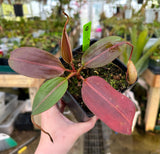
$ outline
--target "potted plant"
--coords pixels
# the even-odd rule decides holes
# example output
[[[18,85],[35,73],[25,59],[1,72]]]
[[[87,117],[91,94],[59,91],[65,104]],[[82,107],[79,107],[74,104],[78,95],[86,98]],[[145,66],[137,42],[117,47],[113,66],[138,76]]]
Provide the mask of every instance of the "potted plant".
[[[48,79],[40,88],[36,95],[33,103],[32,114],[32,120],[34,124],[33,116],[41,113],[47,110],[57,103],[63,96],[66,92],[68,87],[68,83],[71,78],[77,78],[77,86],[81,86],[79,80],[82,84],[81,93],[83,101],[94,114],[111,128],[115,131],[125,134],[131,134],[132,130],[132,124],[136,109],[132,101],[121,93],[114,89],[106,80],[102,78],[97,75],[90,76],[84,73],[89,69],[100,68],[110,63],[115,59],[122,53],[124,45],[128,45],[132,47],[131,54],[127,66],[127,72],[126,79],[129,84],[135,83],[137,76],[136,70],[131,60],[133,46],[128,42],[123,41],[120,37],[114,36],[104,38],[98,41],[89,47],[85,52],[80,55],[81,62],[77,64],[74,61],[66,29],[67,24],[69,20],[68,14],[63,13],[67,16],[67,20],[64,27],[63,32],[61,44],[61,53],[63,60],[67,63],[68,67],[62,65],[61,61],[51,54],[42,50],[36,48],[28,47],[19,48],[13,51],[9,59],[9,65],[17,72],[24,75],[36,78],[43,78]],[[53,140],[49,133],[42,128],[36,124],[42,131],[49,135],[52,142]]]
[[[160,48],[159,50],[160,46],[159,45],[159,49],[158,47],[157,50],[150,56],[149,61],[149,69],[155,74],[160,74]]]
[[[134,84],[130,85],[127,83],[125,76],[126,71],[127,73],[127,67],[118,59],[116,59],[112,61],[112,64],[110,64],[101,68],[102,69],[97,68],[91,69],[85,69],[81,72],[84,74],[84,73],[90,75],[88,76],[95,75],[99,74],[98,75],[103,78],[115,89],[122,93],[124,93],[127,89],[131,88]],[[81,87],[76,85],[76,81],[72,81],[72,77],[70,80],[69,78],[69,83],[75,83],[75,85],[69,85],[67,91],[62,98],[62,101],[67,105],[74,115],[76,119],[77,120],[81,122],[86,121],[92,116],[93,116],[93,114],[86,106],[83,102],[81,95]],[[74,59],[74,63],[80,63],[80,59],[78,58],[82,53],[83,55],[82,49],[82,45],[76,48],[72,51]],[[96,39],[92,39],[90,42],[90,45],[94,45],[93,44],[98,41]],[[61,57],[60,59],[64,65],[65,63]],[[79,84],[83,84],[81,83],[79,82]],[[87,70],[88,72],[85,71]]]

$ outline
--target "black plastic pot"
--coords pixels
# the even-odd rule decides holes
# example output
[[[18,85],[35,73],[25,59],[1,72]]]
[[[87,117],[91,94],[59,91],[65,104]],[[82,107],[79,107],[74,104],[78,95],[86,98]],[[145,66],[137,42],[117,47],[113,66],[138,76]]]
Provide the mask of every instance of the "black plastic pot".
[[[138,0],[138,4],[142,4],[143,2],[143,0]]]
[[[12,70],[8,64],[8,59],[4,58],[0,58],[0,74],[18,74],[13,70]]]
[[[90,110],[89,112],[84,110],[77,101],[70,93],[71,92],[67,91],[62,98],[62,101],[68,106],[70,110],[73,114],[75,117],[77,121],[82,122],[86,121],[90,119],[90,117],[94,116],[94,115]],[[112,62],[117,65],[125,72],[127,71],[127,67],[118,59],[116,59]],[[80,51],[82,51],[82,46],[80,46],[76,48],[71,52],[73,52],[73,56],[79,52]],[[128,89],[134,86],[136,82],[135,83],[131,85],[126,89],[121,90],[120,92],[122,93],[126,91]],[[95,39],[91,40],[90,45],[91,45],[97,41],[98,40]],[[63,64],[63,60],[62,58],[60,59],[62,62]]]
[[[117,14],[120,13],[120,7],[118,5],[116,9],[117,10]]]
[[[17,18],[18,16],[21,17],[23,16],[23,5],[21,4],[14,4],[14,12]]]
[[[149,61],[149,69],[155,74],[160,74],[160,59],[154,59],[150,58]]]

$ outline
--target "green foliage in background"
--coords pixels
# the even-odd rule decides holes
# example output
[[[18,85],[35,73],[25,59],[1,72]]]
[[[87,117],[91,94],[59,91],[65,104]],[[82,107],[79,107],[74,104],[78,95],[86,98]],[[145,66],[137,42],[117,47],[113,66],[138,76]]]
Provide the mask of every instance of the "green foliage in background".
[[[151,46],[146,48],[146,45],[150,38],[149,36],[147,27],[142,31],[139,33],[137,33],[137,30],[135,25],[132,29],[130,29],[131,42],[134,46],[134,52],[133,50],[132,60],[136,67],[137,71],[139,75],[148,67],[149,57],[155,52],[156,52],[160,45],[160,39],[159,39]],[[128,54],[124,56],[123,55],[124,61],[125,63],[128,58]]]

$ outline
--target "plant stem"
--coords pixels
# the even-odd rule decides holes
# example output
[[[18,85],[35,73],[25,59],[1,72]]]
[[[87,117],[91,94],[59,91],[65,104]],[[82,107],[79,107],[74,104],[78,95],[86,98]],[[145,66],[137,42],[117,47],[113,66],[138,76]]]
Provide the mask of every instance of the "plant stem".
[[[130,46],[131,46],[132,50],[131,48],[131,51],[129,59],[130,61],[131,59],[134,47],[130,42],[124,42],[126,41],[122,42],[121,42],[113,46],[113,48],[114,48],[121,45],[126,44]],[[112,47],[111,46],[111,48],[112,48]]]
[[[71,62],[71,66],[73,71],[76,72],[76,70],[74,66],[73,62]]]
[[[66,78],[67,80],[73,76],[74,76],[78,73],[76,72],[71,72]]]
[[[84,81],[85,80],[80,74],[79,78]]]
[[[80,75],[80,73],[84,66],[82,66],[78,69],[77,74],[78,75]]]
[[[125,43],[129,45],[132,47],[130,55],[129,60],[131,60],[134,47],[131,43],[127,42]]]
[[[65,69],[65,71],[69,72],[73,72],[73,70]]]
[[[132,55],[134,47],[130,42],[121,42],[115,45],[117,46],[121,46],[119,45],[127,44],[132,47],[129,59],[128,61],[131,60]],[[128,69],[127,67],[126,77],[127,83],[128,81]],[[115,46],[114,45],[114,47],[115,47]]]

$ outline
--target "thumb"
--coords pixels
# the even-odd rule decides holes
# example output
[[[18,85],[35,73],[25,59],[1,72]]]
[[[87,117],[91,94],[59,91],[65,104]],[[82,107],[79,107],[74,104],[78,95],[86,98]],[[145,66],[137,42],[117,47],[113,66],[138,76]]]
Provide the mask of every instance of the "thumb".
[[[79,132],[79,135],[81,135],[87,132],[94,127],[96,122],[98,118],[95,116],[93,117],[87,121],[85,122],[83,122],[77,123],[75,126],[78,134]]]

